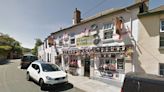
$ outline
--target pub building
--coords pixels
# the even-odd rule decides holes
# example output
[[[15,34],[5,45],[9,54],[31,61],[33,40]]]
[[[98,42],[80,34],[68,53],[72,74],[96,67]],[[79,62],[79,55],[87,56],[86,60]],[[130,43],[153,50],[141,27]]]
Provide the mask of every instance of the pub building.
[[[106,11],[104,11],[88,18],[82,20],[80,11],[76,9],[74,13],[73,20],[73,25],[69,27],[62,29],[52,33],[51,35],[54,37],[53,42],[55,43],[54,46],[44,46],[47,48],[44,48],[45,52],[45,59],[43,58],[46,61],[50,60],[50,62],[54,63],[58,63],[59,66],[63,69],[69,72],[70,74],[78,76],[86,76],[91,78],[100,80],[101,79],[103,80],[108,79],[117,80],[122,82],[126,73],[129,72],[134,72],[136,71],[134,66],[137,61],[136,42],[138,41],[139,37],[139,27],[138,29],[139,20],[137,15],[140,11],[141,10],[140,6],[145,5],[147,5],[146,2],[141,1],[127,7],[119,9],[110,9]],[[43,44],[47,45],[46,40]]]

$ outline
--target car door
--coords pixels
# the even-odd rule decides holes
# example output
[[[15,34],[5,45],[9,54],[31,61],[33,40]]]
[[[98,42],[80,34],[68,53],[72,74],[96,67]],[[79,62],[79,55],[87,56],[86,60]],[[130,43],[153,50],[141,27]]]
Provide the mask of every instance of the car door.
[[[35,72],[34,73],[36,74],[34,74],[36,81],[39,81],[40,75],[40,70],[41,72],[39,65],[36,64],[35,68]]]
[[[32,64],[29,70],[31,78],[32,77],[35,81],[35,75],[34,77],[35,73],[35,68],[36,64]]]

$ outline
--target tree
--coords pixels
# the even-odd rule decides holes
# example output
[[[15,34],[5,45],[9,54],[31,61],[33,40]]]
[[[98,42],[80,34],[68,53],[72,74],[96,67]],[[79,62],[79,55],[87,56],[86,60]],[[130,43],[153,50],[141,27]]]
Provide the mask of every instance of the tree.
[[[19,42],[14,39],[15,38],[10,37],[7,35],[1,35],[0,38],[0,50],[1,56],[0,54],[1,57],[5,57],[5,59],[8,55],[9,58],[13,58],[15,54],[16,59],[17,58],[21,55],[22,55],[22,48]]]
[[[35,46],[32,50],[32,54],[36,55],[37,57],[38,53],[38,47],[42,45],[44,43],[41,41],[42,40],[38,38],[34,40],[37,42],[35,42]]]
[[[22,47],[23,53],[24,54],[26,54],[31,53],[32,49]]]

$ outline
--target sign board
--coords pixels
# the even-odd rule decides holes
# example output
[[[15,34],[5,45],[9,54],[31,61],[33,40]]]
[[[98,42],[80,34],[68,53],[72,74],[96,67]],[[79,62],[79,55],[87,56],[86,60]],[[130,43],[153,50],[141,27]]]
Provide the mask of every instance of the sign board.
[[[77,38],[76,43],[77,46],[86,46],[95,45],[93,43],[94,37],[92,36],[85,36],[83,37]]]

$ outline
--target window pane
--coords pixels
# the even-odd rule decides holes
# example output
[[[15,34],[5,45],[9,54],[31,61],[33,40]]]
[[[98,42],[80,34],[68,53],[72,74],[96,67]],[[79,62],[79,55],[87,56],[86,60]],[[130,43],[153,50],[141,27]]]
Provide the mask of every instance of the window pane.
[[[71,44],[75,44],[75,39],[71,39]]]
[[[160,64],[160,72],[159,70],[160,74],[160,75],[164,75],[164,64]]]
[[[164,37],[160,37],[161,42],[163,39],[164,41]]]
[[[164,25],[164,21],[161,21],[161,25],[163,26]]]
[[[160,37],[160,47],[164,46],[164,37]]]
[[[164,75],[164,72],[160,70],[160,75]]]
[[[163,69],[164,71],[164,64],[160,64],[160,69]]]
[[[112,23],[108,23],[110,24],[104,24],[104,29],[107,29],[105,30],[110,29],[112,28]]]
[[[32,66],[35,70],[35,64],[32,64]]]
[[[107,31],[105,32],[104,33],[104,39],[107,39],[112,38],[113,34],[113,31]]]
[[[160,27],[162,28],[160,29],[164,30],[164,25]]]
[[[60,71],[60,70],[56,65],[50,64],[41,64],[43,71],[46,72],[56,71]]]
[[[160,47],[164,46],[164,41],[160,41]]]

